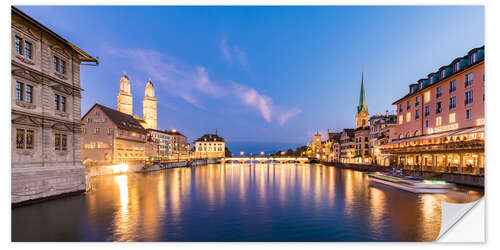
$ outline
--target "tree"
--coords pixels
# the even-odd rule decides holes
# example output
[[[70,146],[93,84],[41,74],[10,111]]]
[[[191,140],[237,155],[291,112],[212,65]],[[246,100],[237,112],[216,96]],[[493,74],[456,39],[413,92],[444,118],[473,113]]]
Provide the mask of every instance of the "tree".
[[[232,155],[231,151],[229,150],[227,146],[225,148],[225,157],[231,157]]]

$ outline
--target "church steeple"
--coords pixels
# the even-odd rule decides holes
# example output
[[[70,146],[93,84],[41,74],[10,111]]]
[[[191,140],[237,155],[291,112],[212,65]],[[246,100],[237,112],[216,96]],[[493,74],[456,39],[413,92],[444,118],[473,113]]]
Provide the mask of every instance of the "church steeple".
[[[361,87],[360,92],[359,101],[356,112],[356,128],[365,127],[369,126],[368,125],[368,116],[369,118],[368,108],[366,104],[366,99],[364,87],[364,72],[362,71]]]
[[[357,107],[357,112],[360,113],[364,108],[368,113],[368,109],[366,105],[365,91],[364,88],[364,75],[362,71],[361,87],[359,99],[359,103]]]
[[[120,80],[119,87],[119,93],[117,97],[117,107],[118,111],[131,115],[133,114],[133,105],[132,107],[133,102],[132,95],[130,89],[130,81],[125,71],[124,73]]]

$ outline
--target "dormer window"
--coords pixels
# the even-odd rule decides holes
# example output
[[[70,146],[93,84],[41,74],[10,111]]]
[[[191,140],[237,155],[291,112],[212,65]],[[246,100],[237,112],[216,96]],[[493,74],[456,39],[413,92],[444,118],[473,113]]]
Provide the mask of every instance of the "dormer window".
[[[446,76],[446,70],[445,69],[441,71],[441,79],[445,78]]]
[[[460,64],[458,61],[456,64],[455,62],[454,68],[455,72],[459,71],[460,69]]]
[[[470,58],[471,64],[475,63],[477,60],[477,53],[473,53]]]

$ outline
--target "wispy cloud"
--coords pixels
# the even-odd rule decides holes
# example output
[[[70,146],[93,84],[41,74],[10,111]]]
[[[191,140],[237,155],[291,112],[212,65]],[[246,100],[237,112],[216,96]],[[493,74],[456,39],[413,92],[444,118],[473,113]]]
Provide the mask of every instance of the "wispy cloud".
[[[223,85],[212,80],[206,67],[200,66],[188,66],[183,64],[178,60],[174,58],[155,50],[137,49],[123,49],[104,47],[108,53],[121,58],[130,63],[129,67],[132,67],[144,73],[151,78],[156,87],[168,91],[168,93],[174,95],[195,106],[202,109],[206,109],[202,102],[202,97],[206,97],[219,99],[223,98],[228,101],[236,101],[242,105],[256,110],[268,124],[275,121],[280,125],[284,124],[290,119],[300,113],[300,109],[294,108],[287,110],[275,105],[271,97],[262,94],[256,89],[240,83],[233,82],[228,86]],[[236,58],[246,63],[246,54],[237,48]]]
[[[230,63],[232,58],[231,57],[231,53],[229,48],[227,44],[227,37],[223,37],[220,42],[220,49],[222,54],[222,58],[227,62]]]
[[[234,50],[236,57],[238,60],[240,64],[243,68],[244,70],[248,71],[250,70],[249,65],[247,58],[246,53],[242,50],[236,45],[234,46]]]
[[[245,86],[238,83],[233,83],[234,88],[236,96],[244,105],[257,109],[265,120],[269,123],[272,121],[271,114],[272,116],[272,110],[273,104],[272,99],[266,96],[260,94],[254,89],[250,87]]]
[[[278,117],[278,124],[281,125],[285,124],[288,120],[294,117],[300,113],[301,111],[301,110],[297,108],[293,108],[285,112],[280,114]]]
[[[221,55],[223,59],[223,60],[230,64],[233,62],[233,57],[245,71],[249,71],[250,69],[249,63],[248,61],[246,52],[238,46],[239,45],[233,44],[231,47],[228,43],[228,41],[227,36],[225,36],[221,39],[220,44]]]

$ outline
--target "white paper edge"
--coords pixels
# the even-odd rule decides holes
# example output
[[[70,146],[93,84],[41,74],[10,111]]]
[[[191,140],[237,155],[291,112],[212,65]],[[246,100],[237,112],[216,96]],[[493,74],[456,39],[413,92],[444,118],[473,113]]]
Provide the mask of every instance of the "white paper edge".
[[[462,204],[457,204],[442,202],[441,229],[436,241],[439,242],[467,242],[478,243],[485,242],[485,230],[484,217],[485,213],[484,198],[474,202]]]

